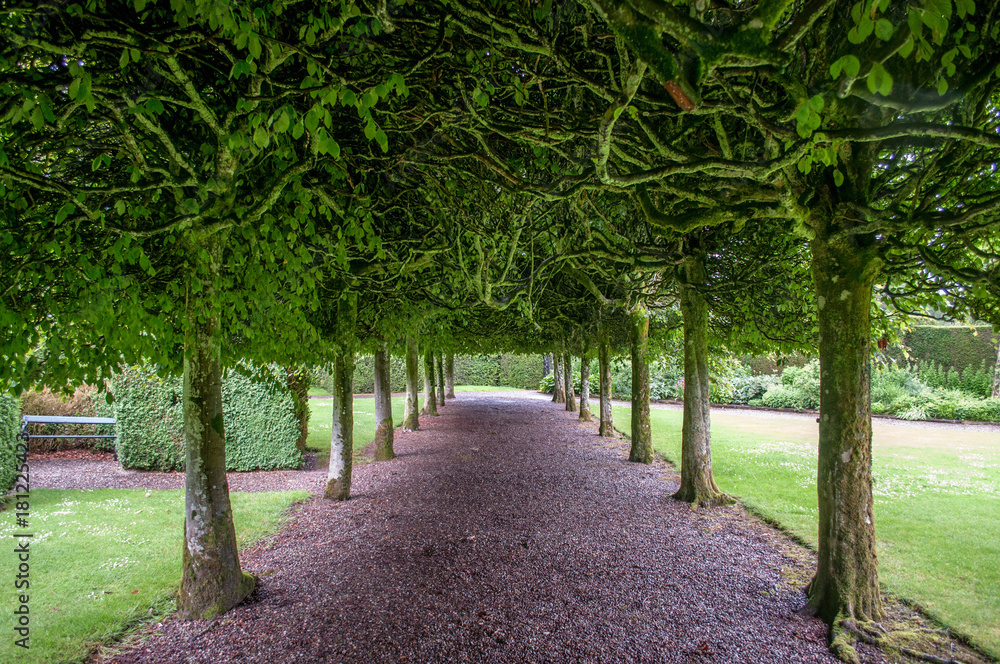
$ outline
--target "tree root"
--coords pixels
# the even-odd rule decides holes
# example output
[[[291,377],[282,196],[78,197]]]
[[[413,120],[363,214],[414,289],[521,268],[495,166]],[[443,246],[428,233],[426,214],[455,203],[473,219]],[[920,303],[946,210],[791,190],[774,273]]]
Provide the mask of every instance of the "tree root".
[[[889,648],[897,651],[906,656],[935,664],[966,664],[958,660],[938,657],[931,654],[918,651],[902,646],[885,644],[883,640],[888,633],[885,629],[876,623],[860,626],[850,619],[843,619],[837,624],[840,629],[853,635],[859,640],[883,649]],[[839,657],[839,653],[834,649],[835,643],[845,636],[841,633],[831,644],[831,651]],[[855,650],[848,645],[851,651]]]

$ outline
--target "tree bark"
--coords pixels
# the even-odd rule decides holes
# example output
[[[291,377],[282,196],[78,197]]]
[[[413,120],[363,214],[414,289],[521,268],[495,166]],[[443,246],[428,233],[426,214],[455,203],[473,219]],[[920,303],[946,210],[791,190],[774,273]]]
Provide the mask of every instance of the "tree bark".
[[[437,372],[437,386],[438,390],[437,401],[439,406],[443,407],[446,403],[445,371],[444,368],[444,355],[440,353],[436,356]]]
[[[406,336],[406,396],[404,408],[404,420],[403,427],[408,430],[414,431],[419,429],[419,360],[417,342],[414,337]]]
[[[286,384],[292,397],[294,414],[299,424],[299,437],[296,443],[296,447],[300,453],[305,453],[308,437],[308,425],[310,417],[309,398],[308,394],[311,383],[311,378],[307,368],[300,366],[286,367]]]
[[[706,277],[703,255],[692,255],[685,258],[680,294],[684,336],[684,358],[685,380],[684,386],[681,464],[681,481],[679,489],[673,497],[678,500],[706,507],[731,503],[731,499],[722,492],[715,483],[712,468],[710,426],[710,380],[708,364],[708,303],[696,285],[705,283]]]
[[[390,355],[387,348],[383,346],[374,353],[374,390],[376,429],[374,443],[374,461],[381,461],[392,460],[395,456],[393,446],[393,432],[394,428],[392,416]]]
[[[554,384],[552,401],[558,403],[565,403],[565,390],[563,372],[563,360],[561,354],[553,353],[553,368]]]
[[[238,554],[226,473],[225,430],[222,403],[220,313],[214,300],[215,284],[222,253],[217,242],[209,246],[210,265],[206,266],[209,276],[203,277],[192,268],[186,284],[185,316],[188,323],[184,340],[183,414],[186,452],[185,507],[184,544],[182,558],[182,580],[178,602],[178,615],[183,619],[211,619],[227,611],[245,598],[256,586],[256,577],[241,570]]]
[[[585,345],[584,351],[581,357],[581,386],[579,416],[579,421],[592,421],[590,406],[590,359],[589,346]]]
[[[435,391],[435,381],[434,358],[433,353],[429,350],[425,350],[424,355],[424,393],[425,403],[423,408],[421,414],[432,416],[438,416]]]
[[[599,435],[603,437],[614,437],[614,430],[612,408],[612,381],[610,365],[610,346],[607,332],[603,327],[599,332],[599,344],[598,348],[600,391],[600,416]]]
[[[352,346],[338,355],[334,361],[333,429],[328,476],[323,498],[340,501],[349,500],[353,460],[353,387],[354,353]]]
[[[884,616],[878,580],[871,466],[872,462],[870,392],[870,312],[873,287],[879,263],[873,250],[845,233],[828,240],[821,230],[811,242],[812,268],[817,296],[821,380],[818,468],[819,536],[817,571],[807,590],[811,604],[821,618],[831,625],[844,618],[860,621],[877,620]]]
[[[1000,337],[998,337],[998,343],[996,363],[995,364],[993,374],[993,379],[992,398],[1000,398]]]
[[[448,352],[446,357],[445,368],[445,373],[446,397],[453,399],[455,398],[454,381],[454,352]]]
[[[566,410],[572,412],[576,411],[575,393],[574,392],[572,366],[572,355],[568,353],[563,353],[564,377],[564,386]]]
[[[648,345],[649,315],[644,305],[638,304],[629,314],[630,323],[632,380],[631,393],[632,406],[631,413],[631,446],[629,460],[634,462],[651,463],[653,459],[650,422],[650,399],[649,372],[647,359]]]

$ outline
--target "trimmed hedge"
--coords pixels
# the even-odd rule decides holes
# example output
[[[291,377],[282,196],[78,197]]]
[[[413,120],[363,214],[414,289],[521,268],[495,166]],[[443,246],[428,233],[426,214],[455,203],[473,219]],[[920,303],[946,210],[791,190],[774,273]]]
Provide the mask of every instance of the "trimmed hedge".
[[[536,389],[543,373],[542,357],[538,355],[503,355],[456,356],[454,364],[455,385],[479,385]],[[374,362],[372,356],[357,356],[354,377],[354,394],[371,394],[374,390]],[[393,355],[390,360],[390,387],[392,392],[405,392],[405,357]],[[312,369],[312,381],[316,387],[332,393],[332,375],[320,366]],[[422,384],[423,368],[421,360],[418,372],[418,384]]]
[[[20,407],[18,401],[9,395],[0,393],[0,493],[4,493],[12,488],[18,473],[19,466],[15,448],[17,441],[17,436],[20,430]]]
[[[183,381],[178,377],[161,378],[150,366],[129,368],[115,375],[111,383],[111,390],[114,395],[113,415],[117,420],[116,428],[119,458],[124,468],[148,470],[182,470],[185,464],[182,403]],[[265,470],[302,467],[302,456],[297,447],[300,430],[291,393],[276,389],[271,384],[256,382],[231,370],[223,378],[223,407],[225,422],[227,471]]]
[[[917,326],[905,335],[904,343],[909,349],[911,361],[935,362],[944,370],[953,369],[960,372],[971,366],[975,371],[985,363],[986,372],[991,372],[996,362],[997,348],[995,344],[1000,338],[992,333],[992,328],[986,324],[971,329],[967,326]]]

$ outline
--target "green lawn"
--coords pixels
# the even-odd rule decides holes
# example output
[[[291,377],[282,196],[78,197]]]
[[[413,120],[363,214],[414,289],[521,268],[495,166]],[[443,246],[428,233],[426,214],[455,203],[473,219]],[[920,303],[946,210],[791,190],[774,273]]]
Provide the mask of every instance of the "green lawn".
[[[11,554],[15,541],[11,536],[15,531],[10,510],[5,511],[0,536],[8,545],[0,559],[5,633],[0,642],[0,661],[44,664],[81,661],[96,645],[114,639],[138,621],[173,609],[173,596],[180,582],[184,500],[183,491],[106,490],[57,490],[39,489],[31,491],[31,544],[29,601],[31,638],[28,651],[14,645],[11,614],[18,600],[13,587],[15,556]],[[308,496],[304,491],[273,493],[232,493],[237,538],[241,547],[276,532],[284,522],[286,512],[293,503]]]
[[[874,423],[874,486],[881,580],[889,592],[915,601],[945,623],[968,636],[995,656],[1000,656],[1000,441],[995,433],[982,430],[931,429]],[[715,476],[721,489],[741,499],[748,507],[779,523],[805,541],[815,546],[817,527],[816,467],[817,425],[807,418],[767,418],[734,411],[712,412],[712,447]],[[672,462],[680,458],[681,411],[653,409],[651,415],[654,448]],[[614,416],[620,427],[627,427],[629,408],[616,405]]]

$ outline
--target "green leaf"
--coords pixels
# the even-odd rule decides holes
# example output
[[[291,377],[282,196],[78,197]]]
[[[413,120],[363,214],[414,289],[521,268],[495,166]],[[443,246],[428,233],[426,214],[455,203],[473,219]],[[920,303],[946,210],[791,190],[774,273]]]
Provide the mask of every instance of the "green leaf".
[[[839,169],[835,169],[833,173],[834,180],[835,186],[839,187],[843,185],[844,179],[844,175]]]
[[[75,204],[71,203],[66,203],[60,208],[55,217],[55,223],[58,224],[63,222],[68,216],[70,214],[76,210]]]
[[[822,96],[817,94],[812,97],[808,102],[808,108],[817,113],[823,112],[824,104],[824,100]]]
[[[262,126],[258,126],[254,133],[253,138],[254,142],[259,148],[263,148],[267,146],[269,142],[269,132]]]
[[[68,92],[70,99],[77,100],[81,83],[81,78],[74,78],[69,87]]]
[[[949,87],[948,82],[944,77],[940,77],[942,78],[938,81],[937,87],[937,91],[939,95],[944,95],[947,91]]]
[[[383,153],[387,152],[388,148],[387,135],[382,129],[378,129],[375,134],[375,140],[379,145]]]
[[[831,76],[835,79],[840,76],[841,71],[845,72],[849,77],[854,78],[857,76],[860,70],[860,61],[855,55],[844,55],[833,63],[830,68]]]
[[[291,124],[290,113],[284,109],[279,112],[277,119],[273,122],[273,130],[278,133],[282,133],[286,132]]]
[[[250,53],[255,59],[259,59],[262,51],[261,44],[258,35],[255,33],[250,33],[248,40],[248,48]]]
[[[891,92],[893,84],[893,78],[881,64],[877,63],[873,63],[871,71],[868,76],[867,81],[868,90],[873,94],[877,93],[887,97]]]
[[[129,50],[124,48],[122,54],[119,60],[119,64],[120,68],[124,69],[129,63]]]
[[[894,30],[894,25],[887,19],[881,18],[876,21],[874,30],[876,37],[884,41],[888,41],[892,37]]]
[[[903,44],[900,48],[898,52],[901,57],[906,58],[911,54],[914,49],[914,41],[911,35]]]
[[[303,123],[300,119],[299,121],[295,123],[292,129],[292,136],[294,140],[298,140],[304,134],[305,128]]]

